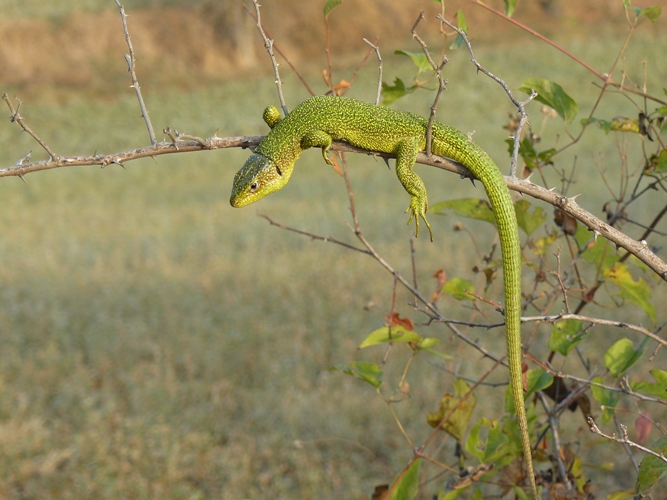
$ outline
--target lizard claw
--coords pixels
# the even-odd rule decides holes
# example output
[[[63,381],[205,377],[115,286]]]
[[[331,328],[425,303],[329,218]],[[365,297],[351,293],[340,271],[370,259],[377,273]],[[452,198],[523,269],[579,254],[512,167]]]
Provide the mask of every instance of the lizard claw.
[[[414,218],[415,221],[416,231],[415,237],[419,237],[420,223],[420,218],[424,221],[429,231],[431,241],[434,242],[433,232],[431,227],[427,219],[426,220],[427,203],[425,199],[421,200],[417,198],[413,198],[410,205],[405,212],[411,212],[408,222],[408,226]]]

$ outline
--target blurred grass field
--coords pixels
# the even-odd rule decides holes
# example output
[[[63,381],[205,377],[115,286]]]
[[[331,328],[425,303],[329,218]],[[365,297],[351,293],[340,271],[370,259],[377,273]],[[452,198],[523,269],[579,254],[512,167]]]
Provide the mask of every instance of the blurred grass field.
[[[353,242],[344,184],[314,150],[304,155],[289,187],[242,211],[228,205],[232,177],[249,153],[229,150],[141,160],[121,167],[60,169],[27,176],[28,185],[15,178],[0,179],[0,450],[0,496],[6,498],[367,498],[377,484],[387,483],[412,454],[387,409],[370,387],[328,368],[357,359],[380,359],[380,352],[358,352],[357,346],[369,332],[381,326],[391,304],[393,278],[368,257],[270,227],[257,211],[289,225]],[[134,95],[124,86],[115,97],[95,99],[47,92],[23,103],[22,112],[28,123],[61,155],[125,150],[148,143]],[[203,136],[265,133],[261,110],[276,101],[272,80],[262,78],[185,91],[144,88],[154,125]],[[384,163],[360,156],[348,158],[363,230],[384,257],[409,277],[411,226],[405,226],[408,197]],[[447,68],[450,84],[441,106],[441,119],[465,131],[475,130],[475,137],[502,166],[508,164],[503,126],[511,107],[499,87],[476,73],[460,51]],[[586,109],[596,97],[590,75],[552,52],[532,46],[480,48],[477,58],[516,87],[525,77],[538,76],[558,80]],[[433,272],[441,267],[453,275],[471,268],[477,260],[466,236],[452,231],[453,219],[431,217],[437,242],[416,241],[419,283],[429,291]],[[423,363],[411,369],[412,398],[394,408],[417,443],[430,432],[424,413],[433,411],[452,378]],[[421,167],[432,202],[484,192],[451,175]],[[40,157],[38,146],[9,121],[0,123],[1,165],[10,165],[28,152]],[[603,69],[611,63],[621,39],[606,35],[570,47],[587,61]],[[592,132],[563,163],[577,156],[591,168],[590,157],[600,154],[613,160],[617,145]],[[441,349],[473,360],[460,371],[473,375],[489,364],[450,339],[444,326],[433,326],[427,335],[441,337]],[[350,95],[372,101],[376,70],[370,63]],[[667,53],[665,36],[638,37],[632,51]],[[400,58],[386,55],[385,79],[407,78],[411,70]],[[425,94],[405,98],[396,106],[424,113],[432,96]],[[407,358],[396,349],[384,377],[395,382]],[[306,96],[292,75],[283,75],[291,106]],[[578,201],[596,213],[607,197],[601,189]],[[480,390],[494,409],[502,406],[504,391]],[[600,111],[617,114],[632,108],[619,97]],[[420,321],[407,304],[407,295],[398,291],[398,312]],[[650,71],[651,82],[666,81],[665,64]],[[549,138],[563,133],[555,119],[544,134]],[[493,340],[483,340],[499,353],[504,352],[504,338]],[[609,477],[607,487],[630,487],[621,477]],[[530,115],[539,123],[539,107],[534,104]],[[641,77],[640,63],[628,68]],[[443,303],[455,313],[458,303]],[[480,235],[481,249],[491,240]]]

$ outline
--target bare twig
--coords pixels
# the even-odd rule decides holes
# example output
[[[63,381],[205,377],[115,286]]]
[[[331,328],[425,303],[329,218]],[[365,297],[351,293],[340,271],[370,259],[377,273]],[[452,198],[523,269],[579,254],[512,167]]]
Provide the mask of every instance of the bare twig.
[[[442,93],[446,88],[446,81],[442,77],[442,71],[448,60],[446,56],[443,56],[442,61],[439,65],[435,63],[431,56],[427,46],[424,41],[420,38],[416,31],[417,26],[424,17],[424,11],[421,11],[416,21],[413,26],[411,31],[413,38],[417,41],[426,57],[434,72],[438,81],[438,88],[433,103],[430,107],[430,111],[426,134],[426,155],[431,157],[432,151],[432,129],[436,114],[438,102]]]
[[[378,106],[380,102],[382,88],[383,68],[383,63],[379,48],[376,44],[374,44],[367,39],[363,37],[363,41],[370,45],[375,51],[376,55],[378,59],[378,68],[379,76],[378,74],[377,93],[375,103]]]
[[[274,221],[266,215],[259,215],[268,221],[272,225],[317,240],[342,246],[371,256],[383,267],[414,296],[416,300],[425,306],[421,311],[426,313],[436,320],[439,319],[445,320],[434,303],[430,302],[418,289],[413,286],[380,255],[372,246],[364,236],[362,232],[355,229],[355,233],[366,249],[361,249],[347,243],[331,237],[319,235],[291,227]],[[503,362],[504,357],[497,356],[466,335],[457,328],[454,321],[442,321],[459,338],[477,350],[486,357],[496,362]]]
[[[555,450],[553,454],[556,458],[561,479],[567,491],[572,490],[572,485],[568,478],[567,469],[563,460],[563,454],[560,440],[558,418],[557,413],[550,408],[547,399],[541,391],[537,391],[537,396],[542,404],[546,412],[553,438],[553,442]]]
[[[280,48],[279,45],[272,41],[272,48],[281,56],[304,86],[309,94],[314,97],[315,93],[309,85],[303,76],[292,63],[290,59],[286,55]],[[253,14],[244,2],[243,6],[246,12],[250,15],[253,20],[257,23],[257,17]],[[269,38],[272,38],[269,32],[262,24],[262,29],[265,35]]]
[[[227,137],[223,138],[215,136],[210,138],[176,142],[160,142],[153,145],[115,153],[88,155],[90,156],[60,156],[48,160],[29,162],[19,162],[15,165],[0,169],[0,177],[16,176],[20,177],[30,173],[58,168],[84,166],[100,166],[104,167],[113,164],[121,165],[129,161],[147,157],[152,157],[167,154],[183,153],[197,151],[222,149],[236,147],[247,148],[257,146],[264,136]]]
[[[138,81],[136,73],[136,60],[127,24],[127,16],[125,12],[124,7],[119,0],[115,0],[120,12],[126,41],[129,50],[129,54],[125,54],[125,58],[128,65],[128,71],[130,72],[132,83],[131,87],[134,88],[139,102],[142,116],[144,118],[148,131],[151,144],[155,145],[157,142],[155,134],[141,91],[141,87]]]
[[[516,177],[520,140],[523,128],[528,121],[528,117],[524,107],[538,95],[533,89],[526,100],[520,101],[515,98],[506,82],[489,71],[485,68],[476,60],[471,44],[464,31],[447,21],[443,16],[439,15],[436,17],[443,23],[458,33],[464,41],[471,57],[471,61],[477,68],[480,71],[498,83],[504,90],[513,104],[517,107],[520,115],[520,120],[513,137],[514,143],[510,166],[510,177]]]
[[[652,339],[664,347],[667,347],[667,340],[662,338],[655,333],[643,327],[624,322],[594,318],[577,314],[563,314],[565,313],[552,316],[540,316],[522,317],[522,322],[542,321],[552,323],[559,321],[571,319],[577,320],[585,323],[629,329],[630,330],[635,331]]]
[[[621,384],[621,386],[610,386],[587,379],[564,373],[552,367],[549,363],[545,363],[536,358],[529,353],[524,352],[524,357],[555,377],[561,378],[565,380],[571,380],[587,386],[596,386],[611,391],[629,395],[637,400],[667,405],[667,400],[641,394],[634,391],[626,384]]]
[[[346,242],[340,240],[336,238],[318,235],[307,231],[302,230],[277,222],[267,215],[259,213],[258,215],[268,221],[271,225],[287,231],[305,236],[313,240],[317,240],[338,245],[351,250],[363,253],[368,255],[372,255],[369,250],[357,247]]]
[[[661,460],[667,463],[667,457],[663,455],[630,440],[627,433],[627,427],[620,423],[621,437],[616,436],[616,434],[608,435],[603,433],[599,428],[592,417],[589,416],[587,419],[590,429],[593,433],[597,434],[604,438],[636,448]]]
[[[639,465],[632,452],[630,447],[628,443],[622,443],[628,457],[636,471],[640,470],[639,469]],[[618,418],[616,412],[613,417],[614,423],[616,427],[618,433],[622,435],[624,430]]]
[[[51,148],[26,124],[23,118],[19,113],[21,105],[21,100],[15,97],[17,104],[15,109],[6,93],[2,93],[2,98],[6,103],[9,108],[11,114],[10,117],[10,121],[16,123],[36,141],[49,155],[52,161],[57,161],[59,158]],[[30,154],[23,158],[16,165],[23,165],[30,162]]]
[[[261,21],[260,10],[260,6],[257,0],[252,0],[255,8],[256,18],[256,25],[261,35],[264,42],[264,45],[271,60],[274,72],[275,80],[278,92],[279,100],[285,116],[288,114],[288,110],[285,99],[283,94],[282,85],[279,72],[279,65],[275,57],[273,50],[273,40],[268,37],[263,28]]]

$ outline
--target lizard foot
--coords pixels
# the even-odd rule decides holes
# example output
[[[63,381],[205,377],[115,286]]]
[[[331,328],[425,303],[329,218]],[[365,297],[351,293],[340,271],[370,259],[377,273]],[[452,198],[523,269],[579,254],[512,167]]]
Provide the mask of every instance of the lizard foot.
[[[410,224],[414,217],[416,229],[416,237],[419,237],[420,223],[420,218],[424,221],[429,231],[431,241],[434,241],[432,229],[427,219],[426,220],[427,203],[426,199],[420,199],[414,196],[411,201],[410,206],[406,209],[405,213],[411,211],[410,217],[407,224]]]

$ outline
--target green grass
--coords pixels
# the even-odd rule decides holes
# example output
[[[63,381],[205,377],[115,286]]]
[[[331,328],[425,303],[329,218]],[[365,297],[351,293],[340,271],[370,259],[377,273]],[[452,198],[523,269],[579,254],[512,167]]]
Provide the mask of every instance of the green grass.
[[[138,161],[126,167],[63,169],[28,176],[28,185],[13,177],[0,180],[0,390],[0,496],[11,498],[357,498],[369,497],[375,485],[389,482],[412,455],[388,410],[369,387],[328,368],[357,359],[381,360],[382,350],[357,351],[365,335],[382,324],[391,304],[393,278],[368,257],[270,227],[256,212],[303,229],[353,242],[344,183],[312,151],[306,154],[286,189],[245,210],[233,210],[227,202],[233,176],[249,153],[229,150]],[[133,95],[124,88],[122,98],[90,100],[70,96],[57,102],[47,97],[24,103],[22,111],[33,128],[62,155],[130,149],[148,143]],[[167,125],[201,136],[255,134],[265,130],[260,117],[264,104],[275,102],[273,83],[259,79],[185,93],[167,90],[145,94],[156,129]],[[405,192],[383,163],[364,157],[352,157],[351,173],[362,226],[379,251],[407,276],[411,274]],[[448,68],[450,85],[441,108],[442,119],[470,132],[500,162],[507,164],[502,126],[510,107],[499,88],[474,72],[461,52]],[[510,73],[514,87],[529,75],[556,79],[584,105],[595,99],[589,76],[559,58],[549,59],[530,45],[514,51],[482,49],[477,58],[496,64],[495,73]],[[437,244],[416,241],[419,283],[429,293],[434,284],[431,276],[438,268],[468,276],[477,259],[465,234],[451,232],[454,219],[432,218]],[[430,432],[424,413],[434,410],[453,379],[423,361],[410,368],[411,398],[394,409],[417,444]],[[471,350],[454,342],[443,326],[421,330],[442,340],[441,348],[467,361],[448,366],[474,378],[491,366]],[[39,157],[38,147],[12,123],[0,123],[1,165],[10,165],[30,150]],[[422,168],[432,202],[451,197],[482,194],[454,176]],[[596,132],[561,161],[567,166],[577,154],[580,167],[595,172],[590,157],[602,149],[612,169],[618,156],[614,140]],[[398,380],[408,354],[394,347],[384,378],[389,387]],[[477,399],[489,401],[477,414],[501,409],[504,391],[481,388]],[[594,61],[610,61],[607,38],[580,47]],[[607,194],[577,186],[587,197],[578,201],[597,213]],[[499,332],[471,332],[497,353],[505,352]],[[632,485],[619,474],[593,483],[599,492]],[[399,107],[425,111],[430,94],[408,97]],[[491,240],[487,226],[466,222],[476,233],[483,253]],[[401,315],[423,320],[407,304],[409,297],[399,290],[397,308]],[[375,70],[371,68],[356,96],[372,98]],[[445,299],[442,308],[466,319],[472,313]],[[385,66],[386,79],[410,74],[407,66]],[[622,332],[598,330],[599,345],[611,344]],[[539,331],[535,353],[546,351],[547,328]],[[440,457],[454,466],[451,439]],[[287,76],[291,103],[303,97]],[[602,352],[589,342],[586,353],[598,362]],[[574,428],[583,424],[579,414],[562,418]],[[555,119],[546,133],[550,138],[563,132]],[[664,81],[664,65],[651,74]],[[499,300],[498,282],[488,295]],[[532,110],[534,125],[540,124],[536,105]],[[602,111],[618,114],[616,106]]]

